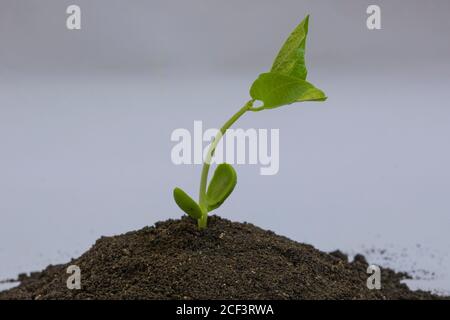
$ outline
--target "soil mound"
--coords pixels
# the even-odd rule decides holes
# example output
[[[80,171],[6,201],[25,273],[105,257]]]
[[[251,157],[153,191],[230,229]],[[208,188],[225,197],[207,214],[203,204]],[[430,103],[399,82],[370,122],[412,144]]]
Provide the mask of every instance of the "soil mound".
[[[299,243],[247,223],[236,223],[212,215],[206,230],[198,231],[195,221],[186,217],[176,220],[168,220],[143,229],[112,237],[102,237],[86,253],[64,265],[50,266],[42,271],[18,277],[21,283],[18,287],[0,293],[0,299],[431,299],[440,298],[426,292],[409,290],[406,285],[399,282],[408,276],[385,268],[381,272],[381,290],[369,290],[365,284],[369,275],[365,272],[368,266],[363,256],[357,256],[351,264],[342,252],[324,253],[309,245]],[[70,264],[81,268],[81,290],[69,290],[65,284],[69,275],[65,272]]]

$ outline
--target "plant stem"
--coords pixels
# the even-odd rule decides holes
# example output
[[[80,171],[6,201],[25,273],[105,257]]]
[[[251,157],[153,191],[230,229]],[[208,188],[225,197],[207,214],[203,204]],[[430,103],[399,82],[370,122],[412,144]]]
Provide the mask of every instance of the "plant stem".
[[[203,165],[201,176],[199,196],[199,205],[202,211],[202,217],[198,221],[198,227],[201,229],[206,228],[207,222],[208,210],[206,200],[206,194],[208,175],[212,159],[214,155],[215,150],[218,144],[227,131],[243,114],[251,109],[253,104],[254,100],[250,100],[223,125],[220,130],[215,137],[209,148],[205,159]]]

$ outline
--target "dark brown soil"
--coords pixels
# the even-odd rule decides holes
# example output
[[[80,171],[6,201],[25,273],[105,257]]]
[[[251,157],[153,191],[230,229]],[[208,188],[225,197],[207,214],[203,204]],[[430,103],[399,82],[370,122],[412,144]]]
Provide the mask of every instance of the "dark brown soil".
[[[324,253],[309,245],[301,244],[246,223],[238,223],[212,216],[207,229],[203,231],[198,230],[194,221],[188,218],[160,222],[154,226],[117,236],[100,238],[91,249],[78,258],[65,265],[49,266],[44,271],[20,276],[21,286],[0,293],[0,299],[434,299],[438,297],[422,291],[411,291],[399,281],[407,276],[382,268],[381,276],[382,290],[369,290],[366,285],[367,275],[367,263],[362,255],[357,257],[351,264],[341,252]],[[68,290],[66,284],[68,275],[65,270],[73,263],[81,268],[81,290]]]

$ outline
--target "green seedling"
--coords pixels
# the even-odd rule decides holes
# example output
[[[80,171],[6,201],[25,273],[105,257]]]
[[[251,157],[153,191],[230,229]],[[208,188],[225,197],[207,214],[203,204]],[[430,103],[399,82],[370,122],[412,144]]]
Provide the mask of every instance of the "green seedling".
[[[224,163],[218,165],[208,186],[207,183],[209,170],[216,147],[228,128],[232,126],[241,116],[250,111],[256,112],[292,104],[296,102],[313,101],[325,101],[326,97],[324,93],[306,80],[307,70],[305,63],[305,49],[308,30],[309,15],[294,29],[280,50],[274,61],[270,72],[260,74],[250,88],[251,99],[221,127],[219,132],[210,145],[204,161],[201,176],[198,204],[189,195],[179,188],[175,188],[173,192],[175,202],[184,212],[194,219],[198,220],[198,225],[201,230],[207,226],[208,213],[220,207],[232,192],[237,182],[237,174],[231,165]],[[261,101],[261,106],[254,106],[255,101]]]

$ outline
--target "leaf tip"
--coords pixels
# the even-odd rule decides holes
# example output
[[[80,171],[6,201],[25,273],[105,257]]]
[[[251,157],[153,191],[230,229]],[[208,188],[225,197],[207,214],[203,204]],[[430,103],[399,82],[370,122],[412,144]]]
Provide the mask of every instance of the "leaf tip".
[[[309,22],[310,18],[310,14],[307,14],[304,19],[303,21],[305,30],[306,30],[307,33],[308,30]]]

